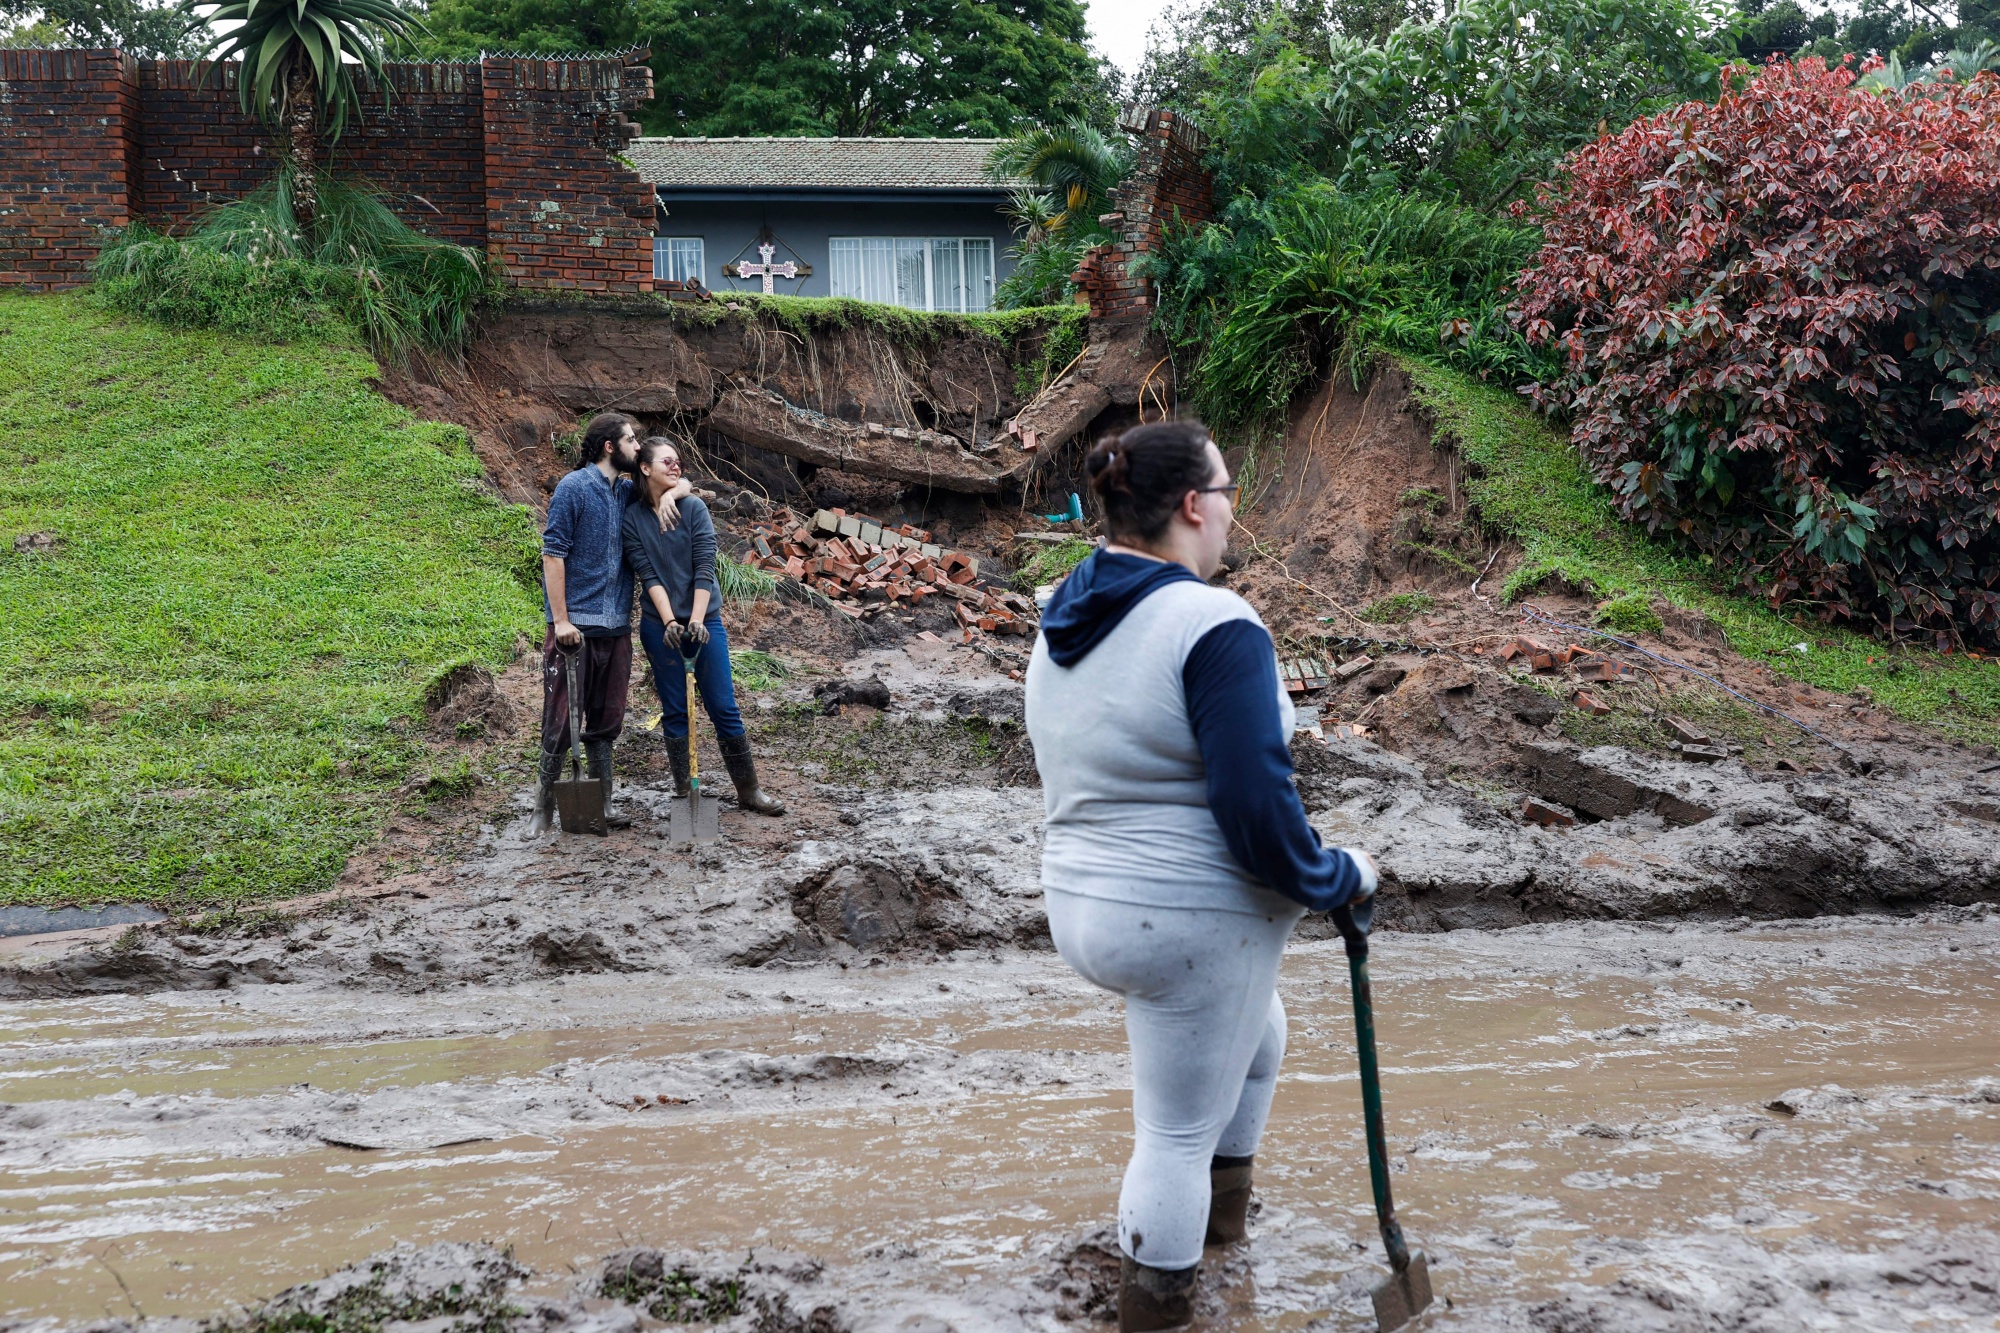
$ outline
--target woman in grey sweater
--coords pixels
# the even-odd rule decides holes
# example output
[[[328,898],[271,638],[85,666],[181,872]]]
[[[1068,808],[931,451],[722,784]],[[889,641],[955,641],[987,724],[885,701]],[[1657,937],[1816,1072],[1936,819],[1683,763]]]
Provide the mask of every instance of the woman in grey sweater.
[[[676,796],[685,796],[690,789],[689,720],[685,675],[690,659],[703,703],[717,734],[719,749],[743,809],[771,815],[783,814],[783,804],[760,789],[745,727],[735,701],[727,635],[720,615],[722,596],[716,574],[717,539],[712,517],[701,499],[692,495],[678,500],[678,522],[670,525],[653,511],[683,477],[678,453],[670,440],[655,435],[641,443],[637,461],[641,483],[632,490],[621,523],[626,564],[643,584],[640,634],[662,710],[662,729]]]
[[[1245,1238],[1252,1160],[1268,1116],[1287,1031],[1275,985],[1283,946],[1303,913],[1362,903],[1375,891],[1376,871],[1367,853],[1322,847],[1291,782],[1292,707],[1277,676],[1273,641],[1254,610],[1239,595],[1209,586],[1229,539],[1236,488],[1205,426],[1185,421],[1139,426],[1096,446],[1085,465],[1105,517],[1108,543],[1072,571],[1048,606],[1026,678],[1026,719],[1046,797],[1042,880],[1051,932],[1060,955],[1087,979],[1124,997],[1133,1063],[1135,1142],[1119,1200],[1121,1333],[1177,1328],[1187,1323],[1203,1247]]]

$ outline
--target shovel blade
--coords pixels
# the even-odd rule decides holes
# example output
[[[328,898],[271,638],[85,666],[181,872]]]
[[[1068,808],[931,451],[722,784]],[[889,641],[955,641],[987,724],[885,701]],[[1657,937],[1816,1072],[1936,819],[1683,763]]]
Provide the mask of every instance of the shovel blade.
[[[592,833],[601,835],[607,832],[603,782],[594,776],[560,781],[554,784],[554,794],[561,826],[566,834]]]
[[[669,813],[669,841],[675,845],[713,841],[720,837],[720,802],[718,798],[695,792],[686,797],[673,799]]]
[[[1400,1273],[1392,1274],[1388,1281],[1372,1290],[1372,1299],[1380,1333],[1389,1333],[1410,1323],[1432,1303],[1433,1296],[1425,1254],[1417,1253],[1412,1256],[1408,1268]]]

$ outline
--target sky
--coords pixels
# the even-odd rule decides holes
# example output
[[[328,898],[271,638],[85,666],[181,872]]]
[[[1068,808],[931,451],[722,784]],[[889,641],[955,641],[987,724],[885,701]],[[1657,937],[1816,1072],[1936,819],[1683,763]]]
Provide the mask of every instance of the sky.
[[[1095,48],[1129,74],[1136,71],[1145,51],[1147,33],[1154,20],[1167,8],[1167,0],[1088,0],[1087,17],[1088,29]]]

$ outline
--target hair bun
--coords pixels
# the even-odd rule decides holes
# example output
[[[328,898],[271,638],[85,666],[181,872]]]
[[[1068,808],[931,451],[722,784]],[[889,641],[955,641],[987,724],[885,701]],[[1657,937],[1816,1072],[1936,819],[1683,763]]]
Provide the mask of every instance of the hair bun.
[[[1085,466],[1093,490],[1101,496],[1116,493],[1130,494],[1129,451],[1119,447],[1123,436],[1111,436],[1101,441],[1086,457]]]

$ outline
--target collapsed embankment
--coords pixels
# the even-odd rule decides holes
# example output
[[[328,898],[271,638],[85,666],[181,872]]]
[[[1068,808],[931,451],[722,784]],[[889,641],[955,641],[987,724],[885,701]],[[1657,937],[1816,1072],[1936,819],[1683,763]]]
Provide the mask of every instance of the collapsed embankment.
[[[1385,870],[1382,921],[1399,929],[1495,928],[1568,918],[1772,918],[2000,901],[2000,769],[1994,756],[1897,723],[1863,701],[1801,686],[1733,653],[1713,621],[1663,603],[1657,629],[1632,634],[1649,655],[1571,653],[1568,631],[1526,624],[1559,652],[1546,662],[1511,652],[1524,620],[1490,593],[1520,558],[1520,546],[1478,522],[1459,468],[1401,376],[1389,369],[1361,388],[1336,378],[1300,406],[1283,448],[1269,456],[1226,582],[1260,607],[1288,660],[1322,660],[1326,676],[1298,695],[1310,727],[1293,741],[1302,794],[1326,838],[1376,850]],[[1041,802],[1019,716],[1023,647],[884,606],[857,620],[813,607],[766,601],[736,612],[735,645],[774,654],[793,675],[745,685],[767,780],[794,806],[781,823],[731,817],[729,850],[692,857],[663,843],[663,770],[644,678],[635,680],[621,765],[640,827],[600,840],[523,841],[519,766],[456,814],[455,840],[407,819],[347,877],[347,889],[389,895],[354,904],[137,929],[59,954],[30,950],[0,975],[7,996],[318,981],[412,990],[576,972],[825,964],[1045,943],[1035,872]],[[560,467],[543,431],[578,403],[528,374],[529,329],[554,350],[553,315],[509,324],[475,355],[450,404],[496,470]],[[596,407],[621,402],[667,411],[722,381],[703,357],[748,357],[759,334],[733,322],[698,344],[602,323],[560,357]],[[809,377],[786,391],[868,413],[915,403],[906,356],[851,329],[822,347],[786,339],[772,374]],[[854,470],[808,469],[704,426],[741,480],[763,469],[815,504],[839,487],[874,486],[881,519],[936,521],[939,493]],[[987,556],[990,579],[1045,520],[964,499],[955,540]],[[499,743],[523,744],[536,714],[533,671],[517,666],[498,693],[514,695]],[[769,505],[752,489],[718,481],[726,539]],[[889,707],[828,704],[828,681],[881,678]],[[1551,622],[1586,623],[1590,598],[1553,587],[1531,605]],[[939,398],[982,363],[963,347],[927,364]],[[1391,624],[1364,618],[1362,609],[1404,598],[1423,608]],[[990,391],[1005,380],[998,360],[980,370]],[[838,383],[810,374],[844,364]],[[511,390],[490,377],[515,365]]]

